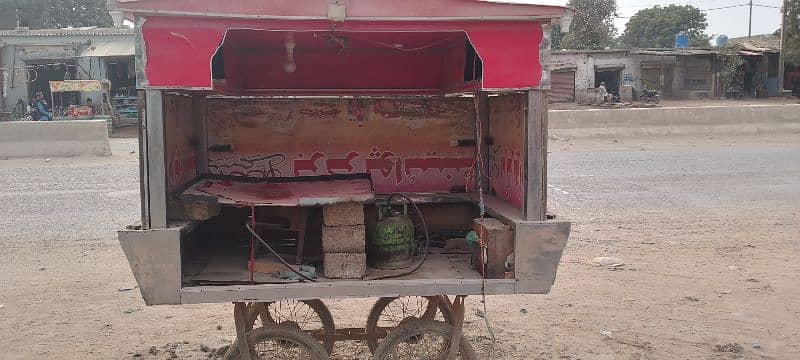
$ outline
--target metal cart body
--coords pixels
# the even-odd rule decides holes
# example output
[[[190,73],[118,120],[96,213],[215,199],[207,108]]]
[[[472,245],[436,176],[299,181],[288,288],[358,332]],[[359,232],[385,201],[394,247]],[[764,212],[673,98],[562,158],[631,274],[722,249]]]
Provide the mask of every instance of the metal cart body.
[[[547,219],[546,147],[547,143],[547,95],[549,72],[539,59],[549,51],[549,24],[571,17],[571,10],[562,7],[500,4],[465,0],[429,1],[339,1],[275,2],[241,1],[229,6],[209,1],[119,1],[116,9],[135,17],[138,30],[136,60],[142,122],[140,139],[142,224],[119,232],[119,239],[148,305],[293,299],[455,294],[546,294],[552,286],[571,224]],[[450,111],[459,95],[477,96],[475,111],[461,116],[482,118],[483,144],[484,174],[497,176],[496,183],[483,183],[485,210],[513,230],[514,278],[492,279],[471,278],[405,279],[373,281],[352,280],[286,284],[187,286],[182,279],[182,239],[198,224],[176,217],[175,191],[204,174],[213,173],[218,162],[208,150],[220,144],[209,143],[227,135],[211,134],[212,129],[230,130],[215,121],[221,111],[237,114],[265,110],[251,103],[281,98],[283,108],[292,108],[291,102],[307,103],[286,111],[302,111],[312,117],[367,121],[359,112],[370,106],[393,106],[397,114],[386,116],[431,118],[433,113]],[[360,65],[341,69],[349,74],[328,80],[350,82],[340,89],[306,76],[309,87],[290,81],[308,70],[303,51],[298,51],[296,73],[277,74],[274,86],[250,88],[246,76],[230,74],[233,62],[247,70],[246,58],[225,54],[227,79],[218,79],[211,60],[229,43],[253,41],[252,34],[275,32],[261,39],[269,42],[294,33],[300,48],[309,34],[332,34],[326,46],[342,37],[378,34],[364,40],[367,44],[397,39],[435,45],[451,41],[466,42],[476,60],[457,52],[436,75],[442,78],[432,83],[422,76],[406,81],[389,75],[371,82],[357,80]],[[455,180],[433,179],[437,193],[422,186],[403,184],[389,190],[404,191],[428,203],[480,202],[475,188],[464,194],[446,194],[441,191]],[[386,49],[380,60],[391,62],[392,57],[405,55],[401,44],[390,44],[398,49]],[[296,166],[289,175],[305,175],[296,159],[283,160]],[[410,64],[431,65],[412,56],[400,60]],[[380,105],[360,105],[358,99],[374,99]],[[419,33],[426,41],[394,35]],[[480,64],[470,79],[469,61]],[[375,65],[373,72],[399,71]],[[260,51],[241,45],[235,51]],[[347,106],[347,114],[334,115]],[[277,54],[282,66],[285,54]],[[450,138],[444,144],[464,140]],[[268,55],[274,48],[260,50]],[[381,169],[368,172],[380,175]]]
[[[547,96],[550,72],[540,59],[549,52],[549,24],[560,22],[567,29],[573,11],[564,7],[491,3],[472,0],[410,1],[369,0],[245,1],[227,2],[208,0],[182,1],[118,0],[116,10],[135,20],[137,31],[136,57],[141,119],[140,144],[142,223],[119,232],[119,239],[147,305],[236,302],[238,337],[248,334],[242,318],[251,305],[286,300],[417,296],[434,297],[457,296],[454,312],[463,317],[463,296],[482,294],[542,294],[550,292],[571,225],[547,214]],[[228,242],[237,229],[222,220],[263,210],[301,219],[296,226],[298,262],[320,244],[303,245],[306,234],[323,225],[313,209],[343,202],[361,202],[369,219],[368,207],[394,193],[403,193],[423,209],[418,215],[429,219],[433,227],[486,230],[485,218],[490,218],[503,242],[481,238],[481,254],[431,254],[427,265],[415,273],[391,279],[334,279],[321,276],[318,282],[255,280],[251,245],[249,280],[242,278],[242,262],[230,265],[222,250],[204,250],[203,242]],[[213,205],[190,209],[197,194],[213,196]],[[486,276],[468,266],[476,255]],[[366,180],[367,192],[355,189]]]

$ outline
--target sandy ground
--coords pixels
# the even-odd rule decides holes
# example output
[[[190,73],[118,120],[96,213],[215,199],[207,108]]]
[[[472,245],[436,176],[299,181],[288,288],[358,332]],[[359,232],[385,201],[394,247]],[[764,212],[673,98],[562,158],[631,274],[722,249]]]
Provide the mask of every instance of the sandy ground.
[[[492,349],[487,330],[475,312],[480,306],[479,297],[468,298],[466,334],[485,359],[800,359],[800,136],[716,138],[688,137],[606,140],[577,140],[552,142],[550,158],[550,211],[575,223],[551,294],[536,296],[489,296],[487,314],[498,340]],[[201,359],[209,357],[205,350],[227,344],[234,336],[230,304],[145,307],[113,231],[136,221],[139,207],[135,143],[130,139],[113,139],[114,157],[105,159],[0,160],[0,346],[0,359],[132,359],[138,356],[149,359]],[[359,326],[365,321],[371,300],[330,301],[329,305],[339,326]],[[359,343],[337,345],[335,359],[369,359],[367,348]],[[617,271],[587,264],[596,256],[616,256],[626,263]]]

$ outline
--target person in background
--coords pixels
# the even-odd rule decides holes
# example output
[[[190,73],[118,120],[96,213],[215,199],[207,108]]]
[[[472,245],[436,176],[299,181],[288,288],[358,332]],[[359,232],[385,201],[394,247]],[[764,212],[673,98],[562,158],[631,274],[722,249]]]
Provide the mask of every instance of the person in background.
[[[13,112],[13,116],[15,120],[20,120],[27,116],[30,113],[28,103],[27,105],[23,99],[18,99],[17,103],[16,103],[12,112]]]
[[[85,106],[89,107],[91,110],[91,115],[94,115],[95,113],[95,111],[93,103],[93,99],[91,98],[87,98],[86,101]]]
[[[37,92],[34,99],[32,106],[34,110],[33,113],[33,121],[51,121],[55,115],[50,108],[44,100],[44,96],[42,92]]]
[[[601,82],[598,88],[599,94],[601,97],[603,102],[607,102],[611,99],[611,95],[608,93],[605,82]]]

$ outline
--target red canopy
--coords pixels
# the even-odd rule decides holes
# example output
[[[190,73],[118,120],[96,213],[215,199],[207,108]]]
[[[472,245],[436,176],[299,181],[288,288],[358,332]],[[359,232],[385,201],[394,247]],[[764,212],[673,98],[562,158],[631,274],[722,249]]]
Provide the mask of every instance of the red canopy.
[[[450,0],[436,1],[340,0],[346,15],[344,22],[327,20],[335,15],[328,0],[230,1],[195,0],[142,1],[122,2],[119,7],[145,18],[143,32],[146,86],[157,88],[185,88],[243,94],[271,93],[294,94],[413,93],[449,93],[470,90],[504,90],[537,88],[543,71],[539,61],[539,49],[542,38],[542,25],[572,12],[563,7],[501,4],[470,0]],[[215,78],[225,80],[212,82],[212,60],[216,54]],[[289,57],[296,67],[296,71],[284,71]],[[290,56],[286,45],[293,44]]]

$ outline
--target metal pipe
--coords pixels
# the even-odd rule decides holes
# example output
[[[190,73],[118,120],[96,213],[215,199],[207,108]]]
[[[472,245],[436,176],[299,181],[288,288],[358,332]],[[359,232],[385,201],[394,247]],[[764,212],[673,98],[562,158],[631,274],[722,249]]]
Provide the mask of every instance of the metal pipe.
[[[788,0],[784,0],[782,5],[781,30],[779,61],[778,67],[779,95],[783,95],[782,94],[784,90],[785,80],[785,45],[786,37],[785,33],[786,27],[786,16],[788,4]]]

